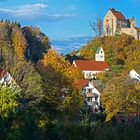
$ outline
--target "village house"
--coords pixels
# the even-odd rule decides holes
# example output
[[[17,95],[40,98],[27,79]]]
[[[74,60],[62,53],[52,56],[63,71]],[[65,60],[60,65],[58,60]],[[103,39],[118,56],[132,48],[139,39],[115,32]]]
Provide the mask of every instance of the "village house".
[[[98,47],[96,51],[95,58],[95,60],[74,60],[72,65],[80,70],[83,75],[83,79],[79,80],[77,80],[77,87],[79,88],[80,92],[84,97],[86,103],[90,108],[93,112],[97,113],[100,112],[100,93],[97,88],[96,86],[97,86],[94,81],[98,81],[99,84],[99,81],[97,79],[98,74],[104,72],[105,72],[109,70],[109,66],[105,60],[105,53],[102,47]]]
[[[9,86],[20,91],[21,89],[17,84],[14,79],[9,72],[2,69],[0,71],[0,85],[3,87]]]
[[[129,73],[130,78],[139,82],[140,82],[140,76],[133,68]]]
[[[136,27],[136,22],[134,17],[127,19],[121,12],[114,9],[115,8],[110,8],[104,18],[103,24],[104,26],[104,35],[107,36],[112,36],[116,34],[126,33],[127,34],[132,36],[136,39],[140,39],[140,28],[138,27]]]
[[[96,113],[100,112],[100,93],[97,89],[95,85],[89,80],[85,79],[81,79],[83,80],[77,80],[77,85],[80,90],[80,94],[83,95],[84,98],[86,103],[91,109],[92,111]]]
[[[95,58],[95,60],[74,60],[73,62],[73,66],[79,69],[83,75],[83,78],[86,79],[96,79],[96,78],[98,74],[99,73],[104,72],[108,70],[109,70],[109,65],[108,65],[106,61],[105,63],[105,55],[104,51],[102,47],[98,47],[96,51]]]

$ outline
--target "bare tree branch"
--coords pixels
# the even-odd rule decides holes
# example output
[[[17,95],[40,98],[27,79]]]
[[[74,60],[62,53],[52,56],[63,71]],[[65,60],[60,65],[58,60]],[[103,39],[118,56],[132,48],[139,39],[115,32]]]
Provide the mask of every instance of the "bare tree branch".
[[[95,22],[91,22],[90,20],[89,24],[91,28],[96,34],[96,36],[101,37],[102,37],[103,33],[103,20],[99,18],[98,19],[97,18]]]

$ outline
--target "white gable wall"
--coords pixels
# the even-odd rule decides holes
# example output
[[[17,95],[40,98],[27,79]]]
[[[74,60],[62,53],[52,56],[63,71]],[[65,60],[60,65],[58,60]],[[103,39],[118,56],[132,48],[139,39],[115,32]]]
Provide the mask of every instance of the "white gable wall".
[[[83,88],[85,92],[84,93],[84,94],[88,94],[89,93],[89,89],[90,91],[94,96],[95,97],[91,97],[93,98],[89,101],[87,101],[88,105],[93,105],[96,101],[97,105],[95,106],[99,108],[100,104],[100,93],[93,84],[92,85],[90,81],[84,88]],[[93,107],[95,107],[94,105]],[[87,96],[87,98],[88,98],[88,97]]]
[[[97,52],[95,55],[95,61],[105,61],[105,54],[103,48],[101,47],[98,54]]]
[[[105,36],[114,35],[116,30],[117,19],[114,15],[111,10],[109,10],[106,15],[105,14],[103,25],[104,23],[104,32]]]
[[[0,84],[2,84],[4,86],[11,84],[13,81],[15,83],[12,77],[9,72],[6,72],[2,78],[0,80]]]
[[[76,61],[73,61],[73,65],[76,67],[77,67],[76,63],[74,62]]]

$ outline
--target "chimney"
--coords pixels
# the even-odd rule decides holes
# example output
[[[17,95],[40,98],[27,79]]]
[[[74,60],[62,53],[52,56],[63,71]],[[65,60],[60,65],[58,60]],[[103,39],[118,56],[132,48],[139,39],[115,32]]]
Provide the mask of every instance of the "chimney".
[[[115,9],[113,8],[109,8],[109,10],[115,11]]]

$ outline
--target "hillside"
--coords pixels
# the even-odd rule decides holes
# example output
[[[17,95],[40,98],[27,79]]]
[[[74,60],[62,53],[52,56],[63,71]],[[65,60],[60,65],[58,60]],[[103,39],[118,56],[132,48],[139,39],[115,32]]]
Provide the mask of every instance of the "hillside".
[[[110,121],[111,118],[115,116],[119,113],[131,113],[133,114],[137,112],[138,114],[138,109],[140,106],[138,102],[140,99],[140,87],[139,82],[135,82],[131,80],[129,76],[129,72],[133,69],[135,69],[139,74],[140,72],[140,42],[139,40],[135,40],[134,38],[130,36],[125,34],[121,34],[121,35],[112,36],[108,36],[101,38],[95,38],[76,52],[77,54],[78,52],[78,59],[83,59],[94,60],[95,55],[95,51],[98,46],[102,46],[105,52],[105,59],[107,63],[108,63],[110,67],[108,72],[98,75],[98,79],[102,80],[102,85],[99,89],[101,93],[101,102],[103,110],[107,117],[106,116],[106,121]],[[71,57],[73,57],[76,55],[74,51],[72,54],[71,52]]]
[[[60,128],[59,132],[55,130],[55,128],[61,124],[65,127],[64,121],[68,119],[73,120],[77,117],[77,113],[83,104],[83,99],[79,93],[74,82],[74,78],[81,76],[78,70],[71,67],[70,62],[65,60],[65,56],[59,55],[56,51],[52,50],[50,46],[50,42],[48,38],[45,34],[41,32],[39,28],[34,28],[30,26],[21,27],[19,23],[15,22],[5,21],[1,20],[0,23],[0,78],[1,82],[0,89],[0,122],[1,126],[0,135],[0,139],[33,139],[31,138],[40,139],[51,139],[57,135],[49,135],[52,133],[59,133],[63,132],[65,128]],[[11,75],[13,83],[7,83],[7,72]],[[49,128],[54,125],[54,130]],[[6,86],[2,87],[4,86],[6,82]]]
[[[50,45],[48,37],[43,34],[38,28],[28,27],[24,27],[22,28],[19,23],[15,22],[11,22],[7,20],[5,21],[1,20],[3,21],[0,21],[0,69],[5,71],[9,71],[14,78],[14,79],[20,87],[27,98],[36,98],[37,95],[42,94],[43,90],[42,89],[42,79],[39,73],[36,69],[35,66],[35,62],[36,64],[38,60],[40,60],[50,47]],[[35,102],[32,99],[30,103]]]
[[[107,130],[112,129],[111,138],[120,133],[120,127],[125,126],[125,122],[122,126],[119,122],[115,127],[111,125],[113,123],[106,124],[104,120],[109,121],[119,113],[134,113],[138,111],[140,98],[140,87],[139,83],[134,83],[129,80],[128,73],[133,67],[140,74],[140,64],[139,60],[140,56],[140,42],[132,37],[125,34],[114,36],[113,37],[93,38],[88,44],[66,56],[69,59],[94,59],[95,51],[98,46],[102,46],[105,52],[105,57],[110,67],[109,71],[105,73],[101,73],[97,79],[102,81],[102,85],[100,85],[99,90],[101,94],[101,105],[103,112],[96,114],[90,112],[84,102],[84,100],[76,86],[75,79],[81,79],[81,73],[75,68],[71,67],[71,64],[66,60],[64,55],[60,55],[50,47],[50,42],[47,36],[41,32],[39,28],[34,28],[30,26],[22,27],[17,22],[1,21],[0,24],[0,63],[1,69],[7,71],[12,75],[14,80],[21,90],[16,93],[6,86],[6,88],[0,87],[0,97],[2,102],[0,102],[0,123],[2,124],[0,132],[0,138],[3,139],[33,139],[32,138],[45,140],[46,138],[51,139],[57,139],[55,138],[63,139],[65,134],[65,139],[79,139],[79,134],[81,135],[80,139],[88,139],[92,137],[98,140],[104,135],[105,140],[111,132]],[[134,136],[133,131],[139,131],[139,129],[133,125],[136,122],[132,122],[132,131],[131,133],[128,131],[131,127],[129,125],[124,133],[126,136],[126,140],[129,136],[129,132],[133,138]],[[139,137],[138,133],[135,137]],[[117,136],[121,138],[121,135]]]
[[[105,52],[105,58],[108,63],[110,66],[110,70],[117,71],[125,70],[129,70],[133,68],[140,72],[139,63],[138,61],[140,56],[139,51],[140,53],[140,42],[137,40],[136,40],[131,36],[124,34],[120,35],[112,36],[107,36],[100,39],[96,37],[92,39],[89,43],[78,50],[76,51],[78,52],[73,52],[69,55],[67,55],[68,59],[70,59],[74,57],[78,59],[78,58],[81,59],[94,60],[95,58],[95,51],[98,46],[102,46]]]

